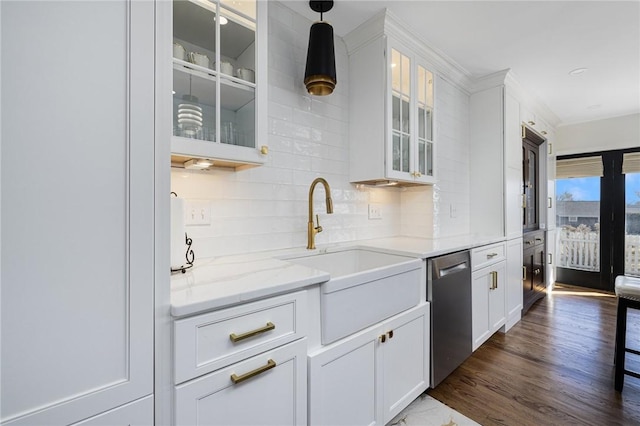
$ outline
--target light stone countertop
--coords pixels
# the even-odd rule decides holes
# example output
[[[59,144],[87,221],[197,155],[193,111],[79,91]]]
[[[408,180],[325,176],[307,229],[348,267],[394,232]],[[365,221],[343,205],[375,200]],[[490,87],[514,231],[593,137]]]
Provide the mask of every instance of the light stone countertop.
[[[184,273],[173,274],[171,278],[171,314],[177,318],[234,305],[296,290],[328,281],[331,277],[327,272],[286,261],[287,257],[306,256],[309,252],[304,247],[213,258],[197,259],[193,267]],[[444,254],[504,241],[503,237],[490,238],[471,236],[459,236],[435,239],[400,237],[355,241],[328,245],[319,245],[317,251],[321,253],[342,250],[346,248],[367,248],[387,253],[426,259]]]

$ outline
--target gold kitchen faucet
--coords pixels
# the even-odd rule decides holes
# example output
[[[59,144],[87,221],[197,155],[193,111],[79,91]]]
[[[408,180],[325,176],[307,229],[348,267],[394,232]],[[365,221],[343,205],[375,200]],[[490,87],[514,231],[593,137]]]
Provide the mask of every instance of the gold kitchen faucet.
[[[308,205],[309,209],[308,224],[308,240],[307,249],[315,249],[315,235],[323,230],[319,223],[318,215],[316,215],[317,226],[314,225],[313,216],[313,195],[315,187],[318,183],[322,183],[324,187],[326,195],[326,210],[328,214],[333,214],[333,205],[330,188],[328,182],[323,178],[316,178],[311,184],[309,191],[309,198]]]

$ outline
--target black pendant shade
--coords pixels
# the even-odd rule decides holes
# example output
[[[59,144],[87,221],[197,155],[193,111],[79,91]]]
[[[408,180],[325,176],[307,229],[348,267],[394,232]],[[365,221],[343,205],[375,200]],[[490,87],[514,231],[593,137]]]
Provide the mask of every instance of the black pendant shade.
[[[330,95],[333,91],[337,81],[336,76],[335,57],[333,33],[333,28],[329,23],[322,21],[315,23],[311,26],[307,56],[304,83],[309,94],[319,96]],[[316,9],[314,3],[330,3],[328,2],[315,2],[311,1],[310,5],[313,10],[324,12],[330,9],[331,7],[320,10]]]

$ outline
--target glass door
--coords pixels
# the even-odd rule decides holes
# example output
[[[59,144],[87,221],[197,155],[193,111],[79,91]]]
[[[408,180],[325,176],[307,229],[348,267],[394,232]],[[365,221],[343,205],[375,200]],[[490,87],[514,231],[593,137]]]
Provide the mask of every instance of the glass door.
[[[625,182],[625,223],[624,246],[624,274],[632,276],[640,277],[640,153],[625,153],[623,156],[623,171]]]
[[[417,68],[418,90],[417,102],[418,120],[417,145],[417,179],[423,176],[434,177],[433,162],[433,132],[433,107],[434,103],[433,78],[433,74],[423,67],[419,65]]]
[[[410,118],[411,92],[411,59],[397,50],[393,48],[391,52],[392,114],[392,172],[400,172],[397,177],[405,179],[408,178],[404,174],[410,173],[411,161],[411,135],[410,131],[411,127]]]
[[[194,0],[175,0],[173,4],[173,115],[174,121],[173,132],[174,136],[233,145],[255,147],[255,139],[256,5],[255,0],[236,1]]]
[[[613,291],[615,277],[622,274],[640,276],[640,149],[609,151],[578,156],[558,158],[556,172],[557,270],[557,282]]]
[[[598,287],[600,280],[600,253],[601,247],[600,240],[601,176],[582,176],[572,177],[556,178],[556,229],[558,245],[556,257],[557,281],[569,284],[593,287]],[[563,167],[562,160],[559,160],[559,169]],[[561,176],[566,176],[565,172],[561,172]]]

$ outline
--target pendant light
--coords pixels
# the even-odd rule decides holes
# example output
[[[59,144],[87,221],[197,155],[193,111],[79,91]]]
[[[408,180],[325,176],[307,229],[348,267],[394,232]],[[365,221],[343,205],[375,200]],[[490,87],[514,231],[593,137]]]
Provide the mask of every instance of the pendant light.
[[[304,83],[309,94],[319,96],[330,95],[333,91],[337,82],[336,75],[333,27],[327,22],[323,21],[323,13],[329,11],[333,6],[334,1],[309,1],[310,8],[316,12],[320,13],[320,21],[315,23],[311,26],[309,40],[305,73]]]

